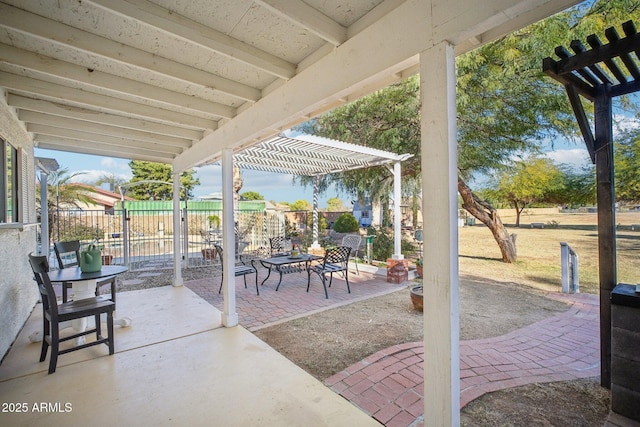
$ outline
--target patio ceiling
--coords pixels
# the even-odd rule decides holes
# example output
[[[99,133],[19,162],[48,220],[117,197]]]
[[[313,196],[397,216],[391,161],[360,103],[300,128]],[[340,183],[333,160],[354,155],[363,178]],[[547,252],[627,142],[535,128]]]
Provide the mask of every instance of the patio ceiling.
[[[58,0],[4,0],[0,1],[0,88],[4,88],[5,101],[30,133],[37,147],[72,152],[171,163],[177,171],[220,159],[223,149],[238,151],[278,134],[294,125],[417,72],[420,52],[445,40],[454,45],[458,54],[575,4],[578,0],[489,0],[482,2],[463,0],[193,0],[182,2],[171,0]]]
[[[241,168],[303,176],[317,176],[350,170],[371,167],[406,160],[414,155],[408,154],[398,154],[311,135],[304,134],[293,137],[281,135],[269,139],[246,149],[234,155],[234,164]]]

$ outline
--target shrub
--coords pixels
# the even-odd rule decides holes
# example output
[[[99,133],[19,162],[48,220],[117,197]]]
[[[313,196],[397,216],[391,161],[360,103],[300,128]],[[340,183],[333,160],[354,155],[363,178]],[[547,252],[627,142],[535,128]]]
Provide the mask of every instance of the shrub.
[[[359,225],[357,220],[353,214],[349,213],[344,213],[338,217],[334,224],[334,231],[341,233],[346,233],[355,232],[359,230]]]
[[[392,256],[394,249],[393,229],[385,227],[369,227],[367,230],[368,235],[374,235],[373,246],[373,259],[378,260],[385,260]],[[413,244],[407,240],[405,236],[403,236],[401,242],[401,253],[409,253],[414,251]]]

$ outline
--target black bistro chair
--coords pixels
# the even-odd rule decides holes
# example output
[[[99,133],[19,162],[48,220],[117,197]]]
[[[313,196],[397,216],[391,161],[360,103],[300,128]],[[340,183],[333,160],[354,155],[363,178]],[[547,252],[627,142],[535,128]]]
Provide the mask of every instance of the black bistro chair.
[[[290,238],[285,237],[281,236],[276,236],[278,237],[273,237],[269,239],[270,244],[271,256],[273,256],[278,254],[290,252],[292,249],[292,242]]]
[[[245,257],[242,255],[240,255],[241,264],[235,265],[234,269],[234,273],[235,277],[239,276],[243,276],[245,288],[247,288],[247,284],[246,277],[249,274],[255,274],[255,283],[257,295],[259,295],[258,279],[257,274],[257,270],[253,264],[253,260],[245,261]],[[218,245],[214,245],[220,260],[222,270],[221,281],[219,289],[219,294],[221,293],[222,287],[224,280],[224,270],[223,251],[222,247]],[[246,264],[247,261],[250,264]]]
[[[344,236],[342,240],[342,246],[347,246],[351,248],[356,269],[356,274],[360,275],[359,274],[357,259],[359,249],[363,238],[359,235],[350,234]]]
[[[40,362],[45,360],[49,346],[51,346],[51,352],[48,373],[51,374],[55,372],[59,355],[97,345],[104,344],[108,345],[110,355],[114,354],[113,315],[115,308],[115,303],[109,299],[99,296],[63,303],[58,305],[55,293],[48,274],[49,266],[46,256],[29,254],[29,260],[41,295],[43,311],[43,338],[41,351]],[[89,316],[95,316],[96,328],[60,338],[60,323]],[[96,333],[97,340],[63,350],[59,349],[59,343],[87,335]],[[108,335],[105,339],[102,335],[100,317],[104,312],[107,317],[107,323]]]
[[[333,273],[343,272],[346,282],[348,291],[350,294],[350,288],[348,278],[348,262],[351,251],[351,248],[347,246],[338,246],[327,250],[321,263],[310,266],[307,272],[308,274],[308,279],[307,292],[309,291],[310,281],[312,272],[318,274],[322,281],[326,297],[328,300],[328,295],[326,281],[326,275],[330,274],[329,285],[330,288],[333,277]]]
[[[57,242],[54,243],[54,249],[58,263],[59,268],[61,269],[74,266],[79,266],[80,256],[80,243],[77,239],[73,241]],[[116,300],[116,276],[109,276],[109,277],[98,280],[96,284],[96,296],[100,295],[99,294],[100,287],[106,285],[110,285],[111,289],[111,296],[110,298],[115,304]],[[68,302],[68,289],[72,287],[72,283],[68,282],[64,282],[62,285],[62,294],[63,302]]]

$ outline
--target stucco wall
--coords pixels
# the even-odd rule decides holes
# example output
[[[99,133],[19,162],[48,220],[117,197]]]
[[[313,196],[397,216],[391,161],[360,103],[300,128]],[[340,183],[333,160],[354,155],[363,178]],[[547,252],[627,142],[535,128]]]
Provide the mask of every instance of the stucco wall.
[[[38,292],[28,262],[28,253],[36,250],[36,227],[26,225],[21,229],[8,225],[3,225],[0,229],[0,263],[1,267],[0,282],[0,357],[4,357],[25,322],[38,299]],[[0,93],[0,136],[25,154],[25,162],[20,162],[20,174],[25,179],[20,182],[27,182],[28,191],[24,196],[23,205],[23,215],[27,222],[34,222],[36,218],[35,209],[35,185],[31,185],[35,180],[33,148],[32,142],[27,133],[17,120],[14,112],[6,105],[4,93]],[[23,194],[19,188],[19,194]],[[13,228],[4,228],[8,226]]]
[[[39,297],[36,285],[28,263],[28,254],[34,250],[36,237],[36,227],[29,227],[21,231],[14,229],[0,229],[0,260],[3,266],[3,272],[0,276],[0,356],[4,356],[23,326]]]

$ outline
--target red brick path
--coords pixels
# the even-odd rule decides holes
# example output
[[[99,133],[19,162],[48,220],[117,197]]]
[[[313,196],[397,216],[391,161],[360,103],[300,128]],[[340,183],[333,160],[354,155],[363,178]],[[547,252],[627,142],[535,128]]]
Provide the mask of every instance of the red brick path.
[[[488,339],[464,341],[460,342],[461,407],[485,393],[526,384],[568,380],[598,376],[600,372],[599,353],[599,301],[597,295],[580,294],[576,295],[551,294],[550,297],[572,304],[570,310],[502,336]],[[399,427],[429,425],[423,419],[423,342],[418,342],[395,346],[377,353],[355,364],[325,381],[328,386],[385,425]]]

